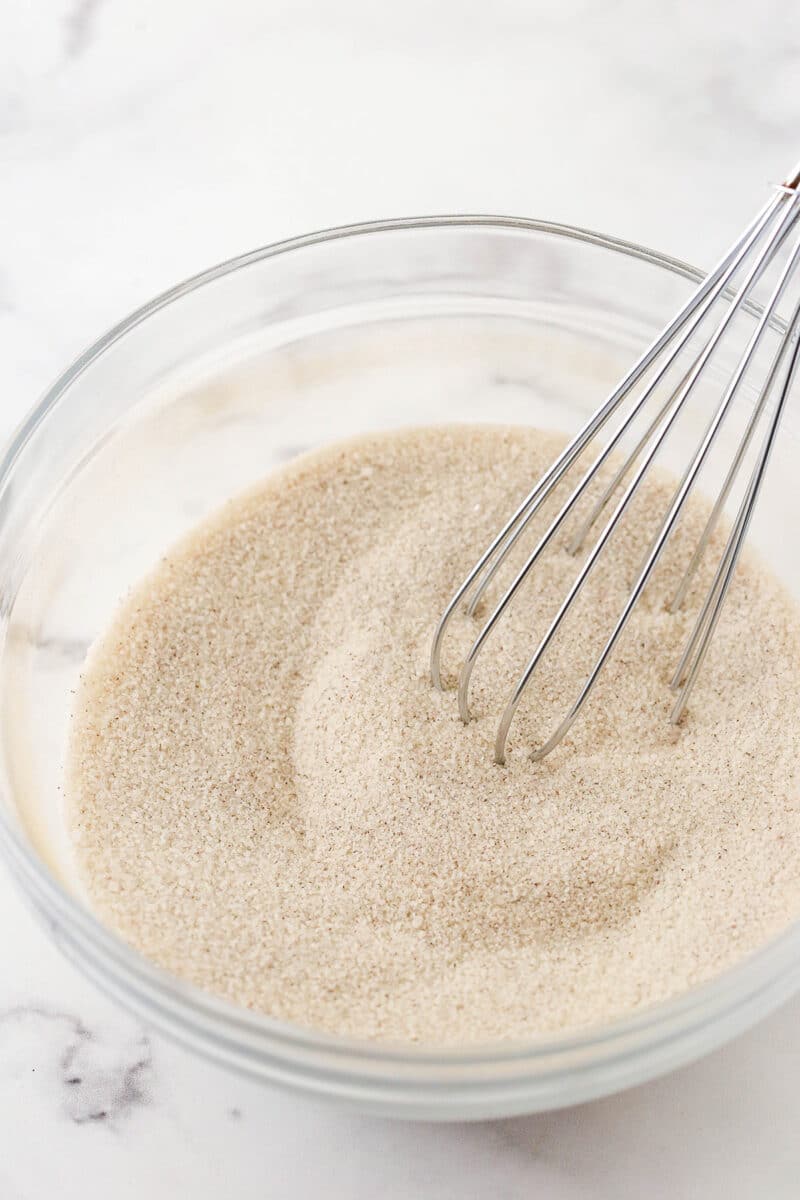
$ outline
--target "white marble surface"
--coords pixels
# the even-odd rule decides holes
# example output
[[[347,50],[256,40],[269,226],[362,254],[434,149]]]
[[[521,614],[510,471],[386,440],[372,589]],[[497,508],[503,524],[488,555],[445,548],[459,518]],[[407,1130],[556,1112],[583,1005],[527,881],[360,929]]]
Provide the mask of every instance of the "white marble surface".
[[[306,229],[377,216],[446,211],[511,211],[603,228],[707,265],[773,180],[800,154],[800,9],[794,0],[659,0],[597,4],[589,0],[410,0],[390,6],[366,0],[79,0],[0,1],[0,434],[5,435],[55,373],[104,327],[163,287],[223,257]],[[529,1197],[797,1197],[800,1186],[800,1000],[706,1061],[621,1096],[555,1114],[475,1126],[396,1125],[356,1117],[239,1081],[152,1037],[98,994],[59,958],[0,874],[0,1197],[7,1200],[192,1197]]]

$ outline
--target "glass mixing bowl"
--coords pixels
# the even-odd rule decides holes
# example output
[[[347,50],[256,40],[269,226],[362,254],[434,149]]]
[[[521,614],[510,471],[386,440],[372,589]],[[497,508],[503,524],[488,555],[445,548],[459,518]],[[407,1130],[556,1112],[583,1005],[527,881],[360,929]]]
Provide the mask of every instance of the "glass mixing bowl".
[[[112,330],[67,370],[19,429],[0,465],[0,667],[2,754],[0,845],[9,868],[52,939],[81,970],[145,1021],[205,1056],[252,1076],[383,1114],[432,1118],[489,1117],[561,1106],[624,1088],[699,1056],[763,1016],[800,986],[800,925],[707,985],[659,1006],[580,1034],[451,1050],[373,1044],[325,1035],[241,1010],[185,984],[146,961],[94,918],[81,892],[62,819],[60,779],[71,696],[90,642],[105,626],[118,600],[176,538],[224,500],[304,448],[369,429],[445,421],[521,422],[570,431],[581,422],[694,286],[699,272],[642,248],[572,228],[521,220],[480,217],[395,221],[335,230],[260,250],[213,269],[163,295]],[[788,414],[752,536],[775,570],[800,594],[800,540],[784,538],[785,514],[798,511],[797,425]]]

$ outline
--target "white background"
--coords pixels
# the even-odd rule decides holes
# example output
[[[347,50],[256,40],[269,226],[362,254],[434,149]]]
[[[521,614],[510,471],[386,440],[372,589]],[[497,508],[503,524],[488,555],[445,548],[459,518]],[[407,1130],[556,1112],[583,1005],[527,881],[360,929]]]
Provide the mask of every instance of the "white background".
[[[800,7],[795,0],[486,0],[408,0],[390,5],[362,0],[0,0],[0,435],[5,436],[55,374],[104,328],[164,287],[220,259],[293,233],[373,217],[455,211],[514,213],[580,224],[641,241],[706,267],[800,152]],[[554,1197],[797,1197],[800,1191],[800,1002],[703,1062],[627,1094],[556,1114],[470,1126],[404,1126],[359,1118],[240,1082],[155,1039],[94,992],[55,954],[0,874],[0,1197],[4,1200],[261,1197]]]

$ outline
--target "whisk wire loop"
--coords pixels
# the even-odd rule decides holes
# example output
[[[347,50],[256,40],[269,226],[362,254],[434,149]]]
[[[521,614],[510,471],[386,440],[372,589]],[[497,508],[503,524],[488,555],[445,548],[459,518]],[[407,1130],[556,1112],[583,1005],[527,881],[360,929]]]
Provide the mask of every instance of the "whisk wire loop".
[[[754,414],[763,412],[770,393],[783,363],[791,351],[789,365],[753,471],[719,564],[671,681],[671,689],[680,692],[670,717],[672,723],[678,723],[683,713],[721,612],[736,566],[764,477],[779,425],[800,364],[800,302],[797,303],[786,337],[780,345]],[[747,431],[756,425],[751,418]]]
[[[675,526],[700,470],[726,416],[749,363],[773,315],[793,270],[800,248],[800,242],[797,250],[787,264],[761,317],[718,407],[690,464],[675,492],[667,513],[664,517],[621,614],[613,630],[567,718],[544,745],[533,751],[534,759],[543,758],[560,742],[588,698],[596,680],[612,652],[630,617]],[[625,508],[637,489],[688,396],[688,387],[636,474],[634,480],[605,529],[542,642],[520,678],[508,707],[514,706],[509,720],[502,719],[500,728],[507,731],[517,707],[545,650],[612,534]],[[495,760],[501,764],[505,759],[505,738],[498,737],[495,748]],[[740,301],[755,276],[753,268],[739,295]],[[725,320],[732,316],[733,304]]]
[[[430,667],[433,686],[442,690],[441,655],[444,638],[451,619],[498,550],[505,556],[510,546],[505,544],[522,521],[528,522],[536,513],[565,473],[577,460],[585,448],[616,411],[625,398],[665,348],[709,299],[709,304],[703,308],[704,314],[718,296],[725,290],[741,259],[748,251],[785,201],[785,195],[780,192],[768,201],[710,274],[698,286],[690,298],[660,335],[656,337],[609,396],[562,452],[542,478],[525,498],[470,571],[449,602],[435,630],[431,650]]]
[[[456,609],[465,602],[472,613],[510,552],[543,504],[638,384],[643,381],[642,392],[566,499],[482,626],[459,671],[458,707],[464,722],[470,718],[469,689],[473,667],[491,635],[544,552],[687,347],[723,294],[729,302],[725,313],[651,419],[567,545],[575,554],[632,471],[633,475],[516,684],[501,717],[495,741],[495,760],[505,763],[507,739],[515,713],[541,661],[704,374],[711,359],[744,304],[751,301],[753,289],[773,261],[800,216],[800,166],[765,205],[665,329],[645,351],[515,511],[456,591],[438,623],[431,650],[431,674],[434,685],[441,688],[441,656],[445,632]],[[674,611],[683,603],[779,379],[783,375],[779,395],[725,548],[670,686],[680,691],[670,717],[675,722],[681,717],[719,619],[764,478],[781,417],[798,371],[800,303],[782,336],[715,503],[669,607]],[[620,615],[578,695],[553,733],[531,755],[541,760],[561,742],[585,704],[651,576],[749,370],[765,334],[776,319],[778,307],[800,264],[800,243],[798,239],[777,280],[653,538]],[[733,285],[740,271],[745,274],[741,283]]]
[[[747,254],[765,226],[756,223],[755,229],[744,240],[739,252],[728,264],[710,291],[684,319],[682,336],[673,338],[674,343],[633,409],[594,464],[580,491],[575,497],[576,501],[597,474],[645,405],[654,393],[724,290],[728,287],[743,257]],[[467,611],[470,616],[474,613],[483,595],[515,544],[549,493],[551,487],[538,504],[525,513],[485,570],[468,602]],[[618,401],[617,407],[622,404],[639,379],[631,382]]]

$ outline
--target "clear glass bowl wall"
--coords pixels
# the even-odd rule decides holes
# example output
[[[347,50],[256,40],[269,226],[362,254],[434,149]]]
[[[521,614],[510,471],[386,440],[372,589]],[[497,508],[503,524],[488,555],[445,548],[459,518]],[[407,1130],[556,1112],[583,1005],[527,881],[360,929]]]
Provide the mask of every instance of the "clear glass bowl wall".
[[[563,227],[491,217],[376,224],[318,235],[253,253],[191,280],[135,314],[90,349],[55,385],[20,429],[0,468],[0,665],[2,752],[0,845],[21,889],[54,940],[85,973],[155,1027],[229,1067],[376,1112],[413,1117],[481,1117],[555,1107],[613,1091],[698,1056],[766,1013],[800,985],[800,930],[795,928],[714,983],[667,1004],[577,1036],[456,1051],[378,1046],[318,1034],[245,1012],[191,988],[149,964],[98,923],[85,905],[64,827],[60,783],[71,697],[89,645],[106,624],[120,598],[172,543],[209,511],[301,450],[363,431],[418,423],[517,422],[568,431],[575,429],[690,291],[698,276],[691,269],[638,247]],[[800,593],[800,541],[783,537],[786,516],[798,511],[797,434],[790,412],[751,537],[789,586]],[[740,340],[722,355],[707,386],[717,386]],[[673,447],[677,465],[689,442]]]

